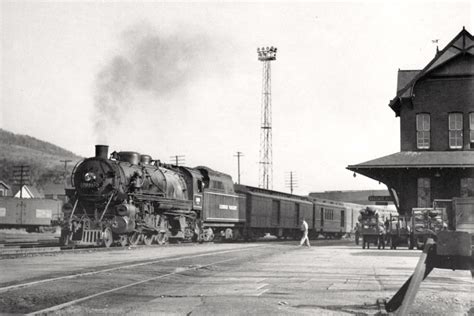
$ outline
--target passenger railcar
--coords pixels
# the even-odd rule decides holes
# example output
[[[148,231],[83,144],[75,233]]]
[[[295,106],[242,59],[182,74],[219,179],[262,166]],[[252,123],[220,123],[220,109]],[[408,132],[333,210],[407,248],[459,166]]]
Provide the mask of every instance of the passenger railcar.
[[[315,219],[314,232],[326,238],[340,238],[347,234],[351,234],[357,220],[357,213],[361,206],[354,204],[311,197],[310,198],[314,206],[314,217]]]

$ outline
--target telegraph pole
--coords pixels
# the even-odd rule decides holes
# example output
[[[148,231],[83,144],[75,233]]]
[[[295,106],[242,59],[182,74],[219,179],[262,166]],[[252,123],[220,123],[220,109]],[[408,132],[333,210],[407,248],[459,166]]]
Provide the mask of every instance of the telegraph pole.
[[[245,155],[241,154],[243,153],[238,151],[234,157],[237,157],[238,165],[238,184],[240,184],[240,157],[242,157]]]
[[[295,172],[291,171],[287,174],[287,175],[285,183],[286,187],[289,187],[290,189],[291,194],[293,194],[293,189],[297,187],[297,181]]]
[[[66,160],[61,160],[59,161],[64,163],[64,178],[65,186],[67,186],[67,164],[70,162],[72,162],[72,160],[70,160],[64,159]]]
[[[14,167],[13,173],[14,183],[19,183],[20,185],[20,199],[24,198],[23,197],[22,192],[23,187],[25,184],[25,182],[29,184],[28,178],[29,178],[30,167],[27,165],[20,165],[18,166],[14,166]]]
[[[171,161],[173,161],[172,164],[173,162],[176,166],[183,165],[184,165],[185,157],[184,155],[175,155],[170,157]]]
[[[259,187],[267,189],[272,189],[273,172],[272,155],[272,133],[271,100],[271,61],[276,60],[276,56],[277,48],[273,47],[265,47],[257,49],[258,56],[258,60],[263,63],[262,80],[261,124],[260,145],[259,180]]]

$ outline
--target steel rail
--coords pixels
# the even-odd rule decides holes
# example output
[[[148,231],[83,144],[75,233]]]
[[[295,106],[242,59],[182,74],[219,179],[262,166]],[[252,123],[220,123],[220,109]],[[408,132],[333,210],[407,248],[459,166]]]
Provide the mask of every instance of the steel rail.
[[[67,307],[90,299],[96,297],[114,292],[131,287],[152,281],[174,275],[181,274],[187,271],[197,270],[222,263],[237,260],[241,258],[231,258],[196,267],[187,268],[183,270],[164,274],[159,276],[154,277],[144,280],[135,282],[108,290],[97,293],[74,300],[54,306],[44,309],[30,313],[24,315],[42,315],[60,310]]]
[[[5,292],[16,289],[28,287],[33,286],[39,284],[61,280],[70,279],[79,277],[92,275],[102,273],[141,266],[153,264],[161,262],[166,262],[179,260],[193,258],[208,256],[212,255],[221,254],[246,250],[262,247],[265,245],[258,245],[256,246],[251,246],[243,248],[226,250],[206,252],[207,253],[196,254],[170,258],[163,258],[156,260],[151,261],[132,264],[111,268],[102,269],[100,270],[74,274],[47,279],[18,284],[13,285],[0,288],[0,293]]]

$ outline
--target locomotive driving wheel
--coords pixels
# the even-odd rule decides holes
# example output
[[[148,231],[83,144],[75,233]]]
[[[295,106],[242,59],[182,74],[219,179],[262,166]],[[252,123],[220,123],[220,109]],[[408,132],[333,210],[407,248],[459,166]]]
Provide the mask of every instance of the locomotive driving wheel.
[[[154,240],[155,240],[155,236],[150,234],[143,234],[143,241],[146,246],[151,246]]]
[[[134,246],[138,245],[140,241],[142,236],[141,235],[139,232],[134,232],[130,237],[129,239],[130,245]]]
[[[156,240],[159,245],[161,245],[165,244],[168,240],[168,235],[166,233],[162,232],[161,232],[156,236]]]
[[[126,235],[121,235],[119,241],[120,245],[123,247],[127,246],[128,244],[128,236]]]
[[[110,227],[106,227],[103,232],[102,235],[102,242],[105,247],[109,248],[113,243],[113,236],[112,231]]]

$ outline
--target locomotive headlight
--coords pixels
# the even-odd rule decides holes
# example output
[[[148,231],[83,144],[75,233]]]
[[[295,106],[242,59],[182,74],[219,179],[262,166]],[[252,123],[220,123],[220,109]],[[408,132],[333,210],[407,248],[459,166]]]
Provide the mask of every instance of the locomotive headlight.
[[[89,182],[94,180],[96,179],[96,175],[92,172],[87,172],[84,176],[84,180],[85,182]]]

